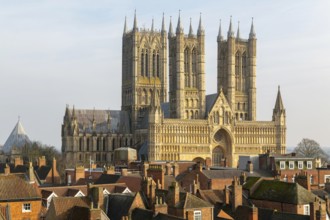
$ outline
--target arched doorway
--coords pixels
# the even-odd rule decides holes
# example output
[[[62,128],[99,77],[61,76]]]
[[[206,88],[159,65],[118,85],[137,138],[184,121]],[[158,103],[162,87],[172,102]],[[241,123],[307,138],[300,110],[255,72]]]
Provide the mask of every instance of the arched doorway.
[[[232,156],[232,142],[231,137],[227,130],[226,131],[223,127],[214,133],[213,140],[215,142],[214,147],[212,151],[212,165],[215,166],[231,166],[232,164],[232,160],[231,162]]]
[[[212,165],[215,166],[222,166],[222,161],[224,158],[224,154],[223,149],[219,146],[218,146],[214,148],[212,152]]]

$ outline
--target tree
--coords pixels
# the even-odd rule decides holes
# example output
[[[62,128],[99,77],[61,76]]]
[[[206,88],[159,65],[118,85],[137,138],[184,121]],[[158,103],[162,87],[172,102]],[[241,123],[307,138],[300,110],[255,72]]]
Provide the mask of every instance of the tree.
[[[297,146],[294,150],[294,152],[301,156],[316,158],[320,158],[324,161],[327,161],[329,157],[322,149],[319,144],[315,140],[304,138]]]

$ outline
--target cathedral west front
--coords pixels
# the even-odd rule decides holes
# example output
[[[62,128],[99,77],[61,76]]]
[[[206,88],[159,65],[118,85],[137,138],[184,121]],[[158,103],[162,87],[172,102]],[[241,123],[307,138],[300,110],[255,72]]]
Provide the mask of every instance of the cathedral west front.
[[[196,33],[193,29],[191,23],[186,34],[181,23],[180,14],[175,27],[170,20],[168,31],[165,27],[164,15],[161,30],[155,30],[153,22],[150,29],[139,28],[135,14],[133,27],[129,30],[125,20],[122,42],[122,101],[121,110],[103,110],[66,108],[62,129],[62,149],[67,161],[87,163],[90,158],[100,165],[113,163],[115,149],[125,147],[137,149],[139,159],[147,161],[198,161],[213,166],[227,166],[236,167],[239,162],[239,156],[246,156],[257,155],[268,151],[281,154],[286,152],[286,114],[279,88],[271,121],[256,121],[256,35],[252,21],[250,32],[247,39],[241,37],[239,29],[234,33],[231,20],[226,38],[222,35],[221,24],[217,38],[217,93],[206,95],[205,80],[205,33],[201,18]]]

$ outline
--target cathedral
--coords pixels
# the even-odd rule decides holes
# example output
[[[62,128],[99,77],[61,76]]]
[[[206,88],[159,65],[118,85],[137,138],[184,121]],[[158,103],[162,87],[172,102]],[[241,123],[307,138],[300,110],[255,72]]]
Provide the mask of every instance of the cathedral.
[[[153,21],[150,29],[139,28],[135,14],[133,28],[129,30],[125,21],[122,42],[122,101],[121,110],[112,110],[78,109],[66,107],[62,128],[62,150],[68,163],[89,163],[90,158],[99,165],[112,164],[114,160],[114,150],[123,147],[136,149],[140,160],[151,161],[197,161],[212,166],[223,166],[236,167],[239,163],[239,156],[247,156],[256,155],[267,152],[282,154],[286,152],[286,114],[279,88],[271,121],[256,121],[256,48],[257,40],[252,20],[251,28],[248,39],[241,38],[239,28],[235,34],[230,21],[227,39],[223,37],[220,24],[217,40],[217,93],[206,95],[205,84],[205,33],[201,18],[196,33],[190,23],[189,32],[185,33],[179,15],[176,27],[170,22],[167,32],[163,15],[161,30],[155,30]]]

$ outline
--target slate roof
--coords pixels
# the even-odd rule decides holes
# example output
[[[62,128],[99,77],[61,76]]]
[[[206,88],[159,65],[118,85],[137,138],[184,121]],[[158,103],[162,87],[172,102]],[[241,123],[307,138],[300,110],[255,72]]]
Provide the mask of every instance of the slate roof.
[[[36,186],[27,182],[27,179],[23,179],[22,176],[17,175],[13,174],[8,174],[10,175],[0,175],[0,201],[6,201],[27,200],[41,200],[41,195],[38,190]]]
[[[39,179],[41,180],[45,180],[48,174],[52,168],[51,166],[40,166],[42,167],[37,167],[35,168],[36,174],[37,174]]]
[[[108,203],[107,216],[112,220],[121,220],[122,215],[123,216],[127,216],[129,212],[129,210],[133,202],[136,195],[136,194],[127,193],[123,194],[114,193],[109,195],[108,196]]]
[[[108,127],[108,118],[110,113],[111,120],[110,118],[111,124],[111,132],[130,133],[130,122],[128,112],[124,111],[116,110],[104,110],[82,109],[75,109],[75,116],[76,116],[80,132],[84,132],[91,133],[93,132],[92,128],[93,118],[94,118],[96,126],[95,132],[99,133],[101,132],[105,133],[109,132]],[[69,117],[72,117],[72,108],[69,112]]]
[[[137,208],[135,208],[132,212],[132,220],[152,220],[153,218],[153,213],[154,215],[153,211],[145,209]]]
[[[85,197],[54,197],[52,200],[49,210],[47,214],[47,218],[52,213],[50,210],[50,209],[54,209],[54,215],[56,216],[51,216],[52,218],[61,219],[69,219],[69,217],[71,214],[72,209],[75,207],[89,208],[89,204],[87,198]]]
[[[212,110],[211,109],[213,106],[218,96],[218,93],[216,93],[212,94],[206,95],[206,113],[208,113]]]
[[[96,180],[94,184],[103,184],[116,183],[119,179],[122,176],[115,174],[101,174],[101,176]]]
[[[308,204],[315,201],[316,196],[297,183],[292,183],[275,180],[262,180],[257,188],[250,197],[251,199],[262,200],[272,201],[277,202],[293,204]]]

